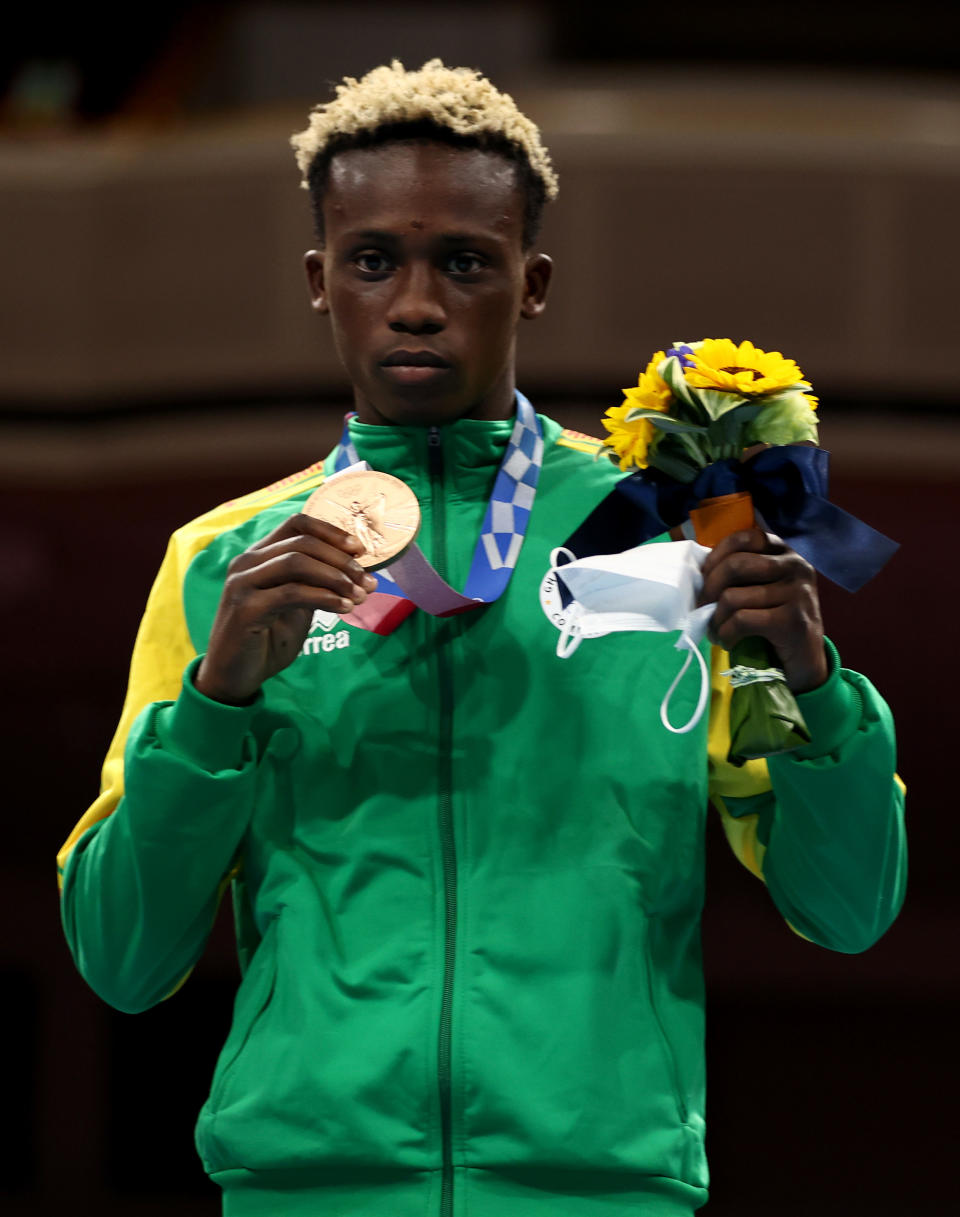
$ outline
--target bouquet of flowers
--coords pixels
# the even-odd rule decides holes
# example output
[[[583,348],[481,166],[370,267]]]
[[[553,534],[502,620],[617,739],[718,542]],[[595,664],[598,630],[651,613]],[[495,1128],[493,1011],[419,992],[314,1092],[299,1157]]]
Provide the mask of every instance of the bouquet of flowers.
[[[609,434],[604,442],[618,458],[621,471],[657,469],[661,488],[668,484],[657,505],[662,516],[670,514],[661,501],[670,498],[669,482],[710,488],[712,472],[723,473],[773,445],[817,444],[817,399],[796,363],[777,352],[764,352],[749,342],[737,344],[728,339],[707,339],[695,342],[679,342],[666,351],[657,352],[640,375],[637,387],[624,390],[625,403],[608,411],[602,422]],[[751,758],[788,751],[810,741],[809,731],[772,648],[762,638],[746,639],[733,648],[729,675],[732,686],[729,760],[738,765]],[[733,531],[753,526],[755,519],[750,491],[738,490],[718,495],[695,496],[698,505],[687,508],[697,541],[711,546]]]
[[[716,461],[738,457],[757,444],[777,445],[818,441],[817,400],[796,363],[777,352],[766,353],[747,341],[738,345],[727,339],[707,339],[699,342],[683,343],[656,353],[640,376],[637,387],[624,389],[625,403],[608,411],[602,423],[610,434],[604,441],[617,456],[621,470],[652,467],[683,483],[692,482],[703,468]]]

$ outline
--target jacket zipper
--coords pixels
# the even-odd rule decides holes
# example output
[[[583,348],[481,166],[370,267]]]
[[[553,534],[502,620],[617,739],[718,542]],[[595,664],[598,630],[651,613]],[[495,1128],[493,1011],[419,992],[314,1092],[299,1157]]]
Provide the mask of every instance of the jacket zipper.
[[[439,722],[438,729],[438,821],[443,873],[444,907],[444,967],[438,1045],[438,1078],[442,1147],[442,1179],[440,1217],[453,1217],[452,1093],[452,1005],[456,944],[457,900],[456,852],[452,803],[452,728],[454,704],[451,659],[448,648],[453,621],[441,622],[438,630],[437,665]],[[433,558],[435,568],[442,577],[446,577],[447,558],[443,451],[439,428],[430,426],[427,439],[434,527]]]

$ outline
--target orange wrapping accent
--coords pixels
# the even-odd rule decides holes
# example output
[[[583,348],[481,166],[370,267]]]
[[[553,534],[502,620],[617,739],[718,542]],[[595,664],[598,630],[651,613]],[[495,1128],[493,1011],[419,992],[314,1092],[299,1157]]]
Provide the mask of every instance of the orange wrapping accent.
[[[711,548],[733,532],[754,528],[756,524],[752,499],[748,492],[739,492],[702,500],[697,508],[690,509],[690,518],[693,523],[697,542]]]

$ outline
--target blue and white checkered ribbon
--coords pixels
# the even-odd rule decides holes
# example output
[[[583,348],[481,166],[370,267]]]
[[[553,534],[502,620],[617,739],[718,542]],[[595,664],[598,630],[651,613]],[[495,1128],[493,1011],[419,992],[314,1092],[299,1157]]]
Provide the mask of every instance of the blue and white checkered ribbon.
[[[516,396],[516,421],[495,481],[471,564],[463,596],[479,605],[493,602],[505,591],[518,560],[530,517],[543,459],[544,444],[540,420],[529,401],[517,391]],[[346,422],[335,459],[335,471],[339,472],[361,462]],[[387,568],[376,572],[377,591],[395,596],[406,597],[407,593],[389,576]]]

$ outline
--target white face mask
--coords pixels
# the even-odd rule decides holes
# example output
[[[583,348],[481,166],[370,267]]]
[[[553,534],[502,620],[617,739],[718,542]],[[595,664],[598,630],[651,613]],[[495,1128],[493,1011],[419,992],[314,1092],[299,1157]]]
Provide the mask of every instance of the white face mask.
[[[684,664],[665,695],[659,713],[665,728],[680,735],[693,729],[702,716],[710,690],[710,676],[699,648],[716,605],[695,606],[702,584],[701,568],[709,549],[690,540],[642,545],[619,554],[593,556],[578,561],[568,550],[558,549],[550,556],[553,572],[574,598],[564,611],[564,620],[556,654],[565,659],[574,653],[582,640],[620,631],[681,632],[676,648],[689,651]],[[668,716],[669,700],[695,655],[701,670],[701,690],[696,709],[688,722],[681,727],[672,726]]]

